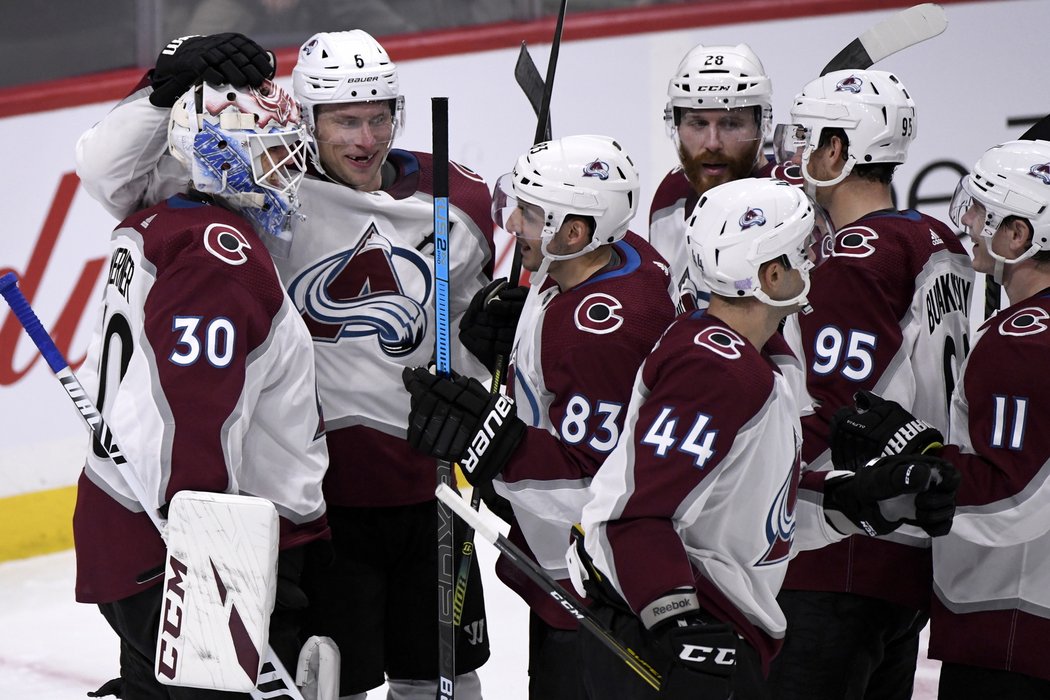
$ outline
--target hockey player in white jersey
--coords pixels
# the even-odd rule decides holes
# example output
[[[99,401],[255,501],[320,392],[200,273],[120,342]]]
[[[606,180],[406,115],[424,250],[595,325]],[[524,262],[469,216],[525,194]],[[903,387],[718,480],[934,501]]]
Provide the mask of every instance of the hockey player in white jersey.
[[[874,391],[914,411],[942,433],[946,432],[948,401],[962,361],[968,350],[968,311],[974,276],[964,249],[949,226],[915,210],[899,210],[893,205],[891,186],[894,169],[903,162],[917,131],[916,105],[898,77],[885,71],[836,71],[808,83],[794,101],[791,111],[792,124],[778,126],[775,141],[780,159],[800,163],[807,188],[828,212],[837,230],[831,259],[813,275],[812,312],[789,318],[783,333],[807,370],[807,388],[814,405],[803,418],[802,458],[807,471],[830,469],[829,431],[835,410],[852,403],[856,391]],[[788,621],[788,637],[769,678],[775,695],[786,700],[837,700],[875,695],[902,700],[911,698],[919,635],[927,619],[931,574],[930,539],[923,531],[905,528],[886,538],[858,538],[797,556],[790,564],[780,600]]]
[[[764,140],[771,136],[772,112],[772,85],[759,58],[747,44],[701,46],[694,47],[685,55],[669,82],[668,99],[663,116],[667,133],[674,144],[680,165],[669,172],[659,184],[650,207],[649,222],[649,241],[668,262],[680,294],[680,309],[704,308],[709,295],[706,289],[693,289],[687,274],[686,223],[701,195],[712,187],[743,177],[775,177],[797,183],[798,167],[789,163],[779,164],[762,152]]]
[[[523,267],[534,274],[517,328],[506,396],[490,396],[476,380],[438,378],[422,367],[405,375],[413,398],[409,440],[427,453],[459,461],[468,479],[477,489],[494,479],[495,492],[511,501],[515,518],[509,537],[565,586],[569,585],[564,556],[570,527],[578,521],[590,480],[618,441],[634,372],[674,316],[666,265],[655,250],[627,228],[637,208],[639,178],[632,161],[617,142],[605,136],[576,135],[534,145],[497,184],[493,210],[498,224],[517,236]],[[582,700],[582,671],[577,652],[578,622],[502,556],[496,573],[530,605],[529,697],[535,700]]]
[[[287,91],[265,80],[258,88],[197,85],[180,97],[169,112],[169,151],[188,168],[190,191],[128,216],[113,233],[108,281],[81,380],[117,437],[128,462],[119,467],[94,440],[79,482],[73,524],[77,562],[76,596],[80,602],[96,603],[120,639],[121,696],[127,698],[215,698],[215,691],[160,685],[153,674],[163,599],[164,542],[146,513],[166,509],[175,495],[187,490],[256,496],[272,501],[281,517],[276,609],[270,619],[270,640],[286,667],[293,669],[298,656],[303,594],[299,587],[307,545],[329,536],[321,488],[328,456],[318,406],[310,335],[280,283],[263,240],[287,241],[288,227],[297,210],[296,192],[306,167],[306,144],[297,106]],[[129,468],[155,499],[141,503],[124,475]]]
[[[334,638],[348,663],[343,665],[340,694],[359,695],[387,681],[399,698],[434,697],[437,683],[436,513],[434,462],[406,444],[408,397],[401,382],[401,369],[427,363],[434,349],[432,170],[431,154],[391,148],[406,112],[395,66],[381,45],[363,30],[317,34],[302,45],[293,74],[293,90],[312,136],[312,171],[301,186],[302,216],[294,219],[291,243],[276,261],[281,278],[313,336],[320,399],[326,422],[330,462],[325,488],[336,556],[330,567],[307,578],[313,624],[305,631]],[[115,213],[182,188],[186,173],[157,146],[164,133],[147,87],[124,101],[78,141],[78,172],[89,192]],[[474,294],[490,280],[493,254],[489,189],[478,175],[454,163],[450,173],[451,276],[456,279],[449,302],[453,322],[458,322]],[[467,699],[481,696],[475,669],[489,657],[481,579],[474,565],[457,640],[457,695]],[[472,355],[456,346],[452,365],[466,375],[485,376],[485,369]]]
[[[589,697],[628,699],[660,697],[707,700],[768,698],[763,677],[785,636],[785,621],[776,599],[793,548],[819,547],[852,533],[893,530],[903,521],[929,521],[915,495],[952,466],[928,457],[888,458],[857,472],[824,472],[808,485],[817,498],[803,499],[798,487],[802,432],[794,386],[771,359],[770,344],[779,345],[778,324],[806,303],[811,273],[830,248],[820,210],[800,189],[778,180],[746,178],[717,186],[702,196],[688,224],[691,271],[713,291],[709,309],[679,315],[637,373],[621,440],[592,482],[593,499],[583,511],[585,552],[578,553],[586,588],[597,601],[594,610],[620,640],[654,665],[664,680],[658,694],[595,640],[584,638],[584,664]],[[883,509],[901,495],[908,511],[894,516]]]

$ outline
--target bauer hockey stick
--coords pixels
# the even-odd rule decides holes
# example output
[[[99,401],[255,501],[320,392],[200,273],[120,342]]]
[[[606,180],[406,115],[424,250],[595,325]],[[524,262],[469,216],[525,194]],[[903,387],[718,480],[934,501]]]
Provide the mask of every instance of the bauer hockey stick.
[[[577,599],[553,579],[533,560],[505,537],[479,513],[468,506],[456,492],[447,486],[441,485],[436,492],[437,497],[478,533],[490,542],[531,580],[547,593],[565,610],[594,635],[647,683],[659,692],[662,682],[662,676],[633,650],[625,646],[587,608],[577,604]]]
[[[947,28],[947,18],[942,6],[932,3],[924,3],[901,11],[867,30],[854,39],[833,58],[822,70],[821,76],[837,70],[865,69],[899,51],[941,34]]]
[[[75,406],[99,445],[103,448],[113,462],[119,466],[127,465],[127,461],[114,435],[50,336],[17,285],[17,277],[12,271],[0,278],[0,292]],[[268,646],[259,676],[256,680],[257,686],[251,693],[251,697],[257,700],[264,700],[272,698],[290,698],[294,700],[303,700],[303,696],[272,649]],[[147,503],[144,486],[132,470],[122,469],[122,474],[126,483],[141,504]],[[164,532],[165,523],[157,511],[145,510],[147,514],[160,533]]]
[[[433,180],[436,343],[435,355],[437,373],[444,377],[451,377],[449,302],[449,233],[448,216],[449,204],[448,117],[448,97],[433,97],[432,102]],[[448,507],[439,501],[437,505],[438,600],[439,644],[438,667],[439,677],[438,700],[453,700],[455,680],[455,628],[453,610],[453,552],[454,534],[452,514]],[[448,487],[452,478],[451,464],[444,460],[437,460],[437,485]]]

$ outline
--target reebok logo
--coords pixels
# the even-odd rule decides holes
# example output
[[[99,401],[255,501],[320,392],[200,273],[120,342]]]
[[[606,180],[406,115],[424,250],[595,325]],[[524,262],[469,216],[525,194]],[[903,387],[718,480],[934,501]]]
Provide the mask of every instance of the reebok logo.
[[[484,419],[481,426],[472,439],[466,455],[460,463],[461,467],[469,473],[473,474],[483,456],[491,444],[492,439],[496,432],[501,426],[514,404],[507,396],[499,395],[493,408]]]

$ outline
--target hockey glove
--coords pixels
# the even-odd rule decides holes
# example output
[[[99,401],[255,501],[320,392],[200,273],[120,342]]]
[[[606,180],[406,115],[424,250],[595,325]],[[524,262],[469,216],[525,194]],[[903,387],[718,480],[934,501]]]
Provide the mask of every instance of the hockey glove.
[[[950,529],[955,507],[955,495],[960,479],[958,471],[948,461],[928,455],[896,455],[875,460],[852,474],[829,475],[824,487],[824,513],[829,523],[842,534],[865,534],[876,536],[891,533],[902,523],[917,525],[933,536],[945,535]]]
[[[514,401],[507,396],[490,394],[477,379],[453,374],[451,378],[439,377],[423,367],[404,369],[402,379],[412,397],[408,429],[408,441],[414,448],[440,459],[459,462],[466,479],[474,486],[490,481],[499,474],[525,434],[525,425],[516,415]]]
[[[731,626],[720,622],[713,622],[700,612],[691,611],[674,616],[655,625],[650,631],[658,647],[669,656],[673,663],[693,672],[727,679],[735,671],[738,637]]]
[[[597,568],[585,548],[585,534],[581,525],[577,523],[570,528],[570,547],[566,555],[566,561],[572,583],[577,592],[590,598],[630,614],[631,610],[626,602],[611,583],[606,575]]]
[[[507,279],[497,279],[474,295],[460,323],[459,338],[462,344],[484,364],[491,372],[495,371],[496,359],[500,356],[507,358],[512,350],[516,327],[528,292],[528,287],[508,287]]]
[[[898,454],[920,454],[933,447],[939,447],[943,441],[943,435],[931,425],[915,417],[895,401],[888,401],[869,391],[860,391],[855,396],[855,406],[841,408],[833,416],[830,423],[830,443],[833,463],[837,469],[856,471],[873,459]]]
[[[173,40],[162,50],[150,75],[153,92],[148,98],[153,105],[166,108],[172,107],[180,96],[196,84],[202,81],[217,85],[228,84],[238,87],[259,87],[264,80],[272,78],[275,73],[275,64],[272,55],[251,39],[239,33],[223,33],[207,36],[192,36]]]

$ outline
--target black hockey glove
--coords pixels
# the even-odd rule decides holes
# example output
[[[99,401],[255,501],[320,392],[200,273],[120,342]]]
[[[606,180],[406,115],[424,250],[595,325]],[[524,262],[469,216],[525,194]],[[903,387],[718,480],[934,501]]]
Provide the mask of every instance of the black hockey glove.
[[[500,356],[507,358],[512,350],[516,327],[528,293],[528,287],[509,287],[506,278],[493,281],[474,295],[460,323],[459,336],[461,343],[491,371],[495,371],[496,358]]]
[[[926,455],[894,455],[871,462],[853,474],[828,477],[825,483],[823,507],[828,523],[844,534],[865,534],[876,536],[890,533],[903,523],[917,525],[933,536],[942,536],[950,530],[955,508],[955,495],[961,476],[951,463],[937,457]]]
[[[659,692],[670,694],[675,697],[730,698],[731,677],[736,669],[736,657],[739,640],[730,625],[708,619],[699,613],[687,612],[659,623],[650,631],[658,648],[670,657],[671,664]],[[684,690],[688,695],[677,695]]]
[[[920,454],[932,447],[940,446],[944,439],[940,431],[924,421],[916,418],[897,402],[885,400],[872,392],[860,391],[854,397],[855,403],[854,407],[843,407],[834,414],[830,422],[830,442],[833,464],[838,469],[856,471],[873,459],[898,454]]]
[[[162,50],[150,75],[153,92],[148,98],[154,106],[169,108],[173,106],[180,96],[201,81],[217,85],[228,84],[238,87],[259,87],[265,80],[274,77],[275,65],[272,55],[251,39],[239,33],[222,33],[208,36],[192,36],[173,40]]]
[[[408,441],[414,448],[440,459],[459,462],[466,479],[474,486],[489,481],[499,474],[525,434],[525,425],[516,415],[514,401],[507,396],[491,394],[475,379],[454,374],[451,378],[439,377],[423,367],[404,369],[402,380],[412,397],[408,429]]]

